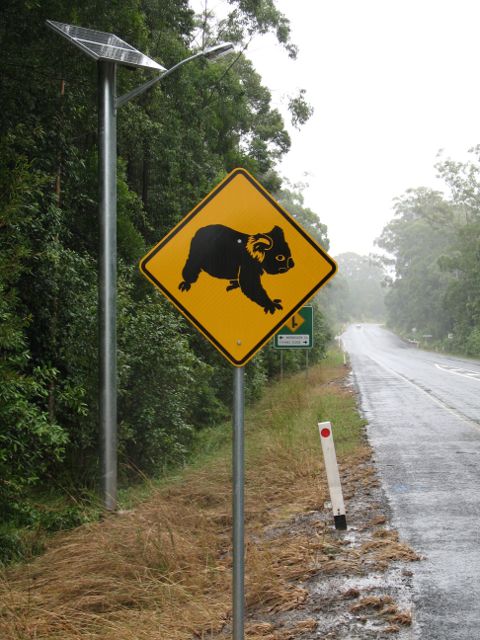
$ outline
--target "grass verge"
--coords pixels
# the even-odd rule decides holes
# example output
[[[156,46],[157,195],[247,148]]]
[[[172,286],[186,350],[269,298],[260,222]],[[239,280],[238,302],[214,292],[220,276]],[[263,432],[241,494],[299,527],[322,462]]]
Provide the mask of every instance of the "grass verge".
[[[230,587],[231,477],[229,425],[221,432],[203,433],[196,463],[177,477],[157,488],[152,486],[148,498],[130,510],[52,538],[45,553],[31,562],[4,571],[0,583],[0,636],[6,640],[45,639],[152,640],[186,640],[216,637],[228,624],[231,604]],[[287,524],[293,515],[321,508],[327,497],[317,423],[329,419],[334,426],[334,436],[340,461],[348,465],[363,455],[362,422],[356,410],[354,394],[343,385],[344,367],[335,354],[320,366],[271,386],[260,401],[246,414],[246,594],[249,608],[264,607],[274,612],[294,608],[306,595],[293,579],[307,576],[312,559],[323,562],[326,569],[336,563],[335,550],[326,527],[312,540],[289,537]],[[249,630],[246,638],[258,638],[258,630]],[[273,536],[265,535],[270,529],[278,532]]]

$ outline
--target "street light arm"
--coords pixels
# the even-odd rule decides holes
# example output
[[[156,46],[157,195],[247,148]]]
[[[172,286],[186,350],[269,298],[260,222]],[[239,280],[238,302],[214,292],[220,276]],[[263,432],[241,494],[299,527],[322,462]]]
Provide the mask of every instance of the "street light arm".
[[[202,57],[209,59],[213,59],[224,55],[234,49],[233,44],[229,43],[224,43],[204,50],[190,56],[182,60],[156,77],[137,87],[116,99],[115,106],[117,109],[121,106],[135,97],[142,94],[161,80],[185,64],[195,59]]]
[[[162,74],[139,86],[123,95],[119,97],[115,100],[115,108],[117,109],[130,100],[139,95],[143,93],[163,78],[168,72],[168,71]]]

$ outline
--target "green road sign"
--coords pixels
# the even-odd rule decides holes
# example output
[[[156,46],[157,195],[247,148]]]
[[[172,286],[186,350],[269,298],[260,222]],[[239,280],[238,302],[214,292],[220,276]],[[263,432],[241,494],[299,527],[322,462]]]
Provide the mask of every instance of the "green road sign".
[[[274,338],[274,347],[278,349],[311,349],[313,346],[313,306],[304,306],[292,316],[289,319],[285,325],[278,332]]]

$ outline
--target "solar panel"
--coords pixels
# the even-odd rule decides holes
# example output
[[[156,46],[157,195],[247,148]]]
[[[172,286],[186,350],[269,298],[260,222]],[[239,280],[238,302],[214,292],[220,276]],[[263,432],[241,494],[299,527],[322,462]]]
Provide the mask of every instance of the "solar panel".
[[[47,25],[81,49],[85,53],[96,60],[108,60],[124,64],[130,66],[148,68],[164,71],[165,68],[152,59],[142,53],[115,35],[110,33],[47,20]]]

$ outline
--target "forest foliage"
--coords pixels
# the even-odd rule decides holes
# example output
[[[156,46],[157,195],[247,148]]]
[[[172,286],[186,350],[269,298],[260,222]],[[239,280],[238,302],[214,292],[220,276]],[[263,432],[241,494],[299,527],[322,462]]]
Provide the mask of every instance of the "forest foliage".
[[[470,160],[459,162],[450,159],[438,161],[436,168],[444,186],[442,191],[422,187],[409,190],[395,201],[395,218],[386,225],[377,243],[384,252],[383,261],[390,274],[387,279],[388,291],[386,298],[387,317],[389,325],[405,335],[424,343],[435,344],[443,348],[476,357],[480,355],[480,146],[470,149]]]
[[[2,45],[0,148],[0,520],[29,525],[37,516],[24,499],[34,489],[95,487],[99,473],[97,315],[98,202],[97,151],[97,71],[95,63],[46,27],[46,18],[115,33],[168,68],[200,48],[224,39],[237,43],[238,52],[213,64],[201,59],[191,63],[118,111],[118,326],[119,452],[123,479],[134,473],[154,473],[186,457],[195,432],[228,416],[231,400],[231,368],[138,273],[138,260],[231,170],[239,165],[252,172],[267,189],[296,208],[292,213],[327,245],[326,229],[311,211],[304,208],[299,195],[284,190],[275,166],[291,145],[281,114],[271,105],[271,95],[243,51],[251,36],[272,31],[291,57],[296,55],[286,18],[276,9],[274,0],[229,0],[230,15],[220,23],[208,14],[196,16],[184,0],[3,0],[0,9],[0,41]],[[258,397],[270,377],[278,373],[278,354],[268,347],[247,366],[247,399]],[[151,77],[146,71],[118,69],[119,96]],[[289,101],[293,126],[300,126],[312,113],[302,91]],[[319,311],[314,359],[322,358],[330,331]],[[299,357],[292,356],[286,364],[292,371],[302,366]]]
[[[350,322],[383,322],[385,318],[385,273],[384,266],[378,258],[372,255],[366,256],[351,252],[346,252],[334,257],[338,265],[338,275],[320,292],[319,297],[327,312],[328,318],[333,325],[339,328]]]

